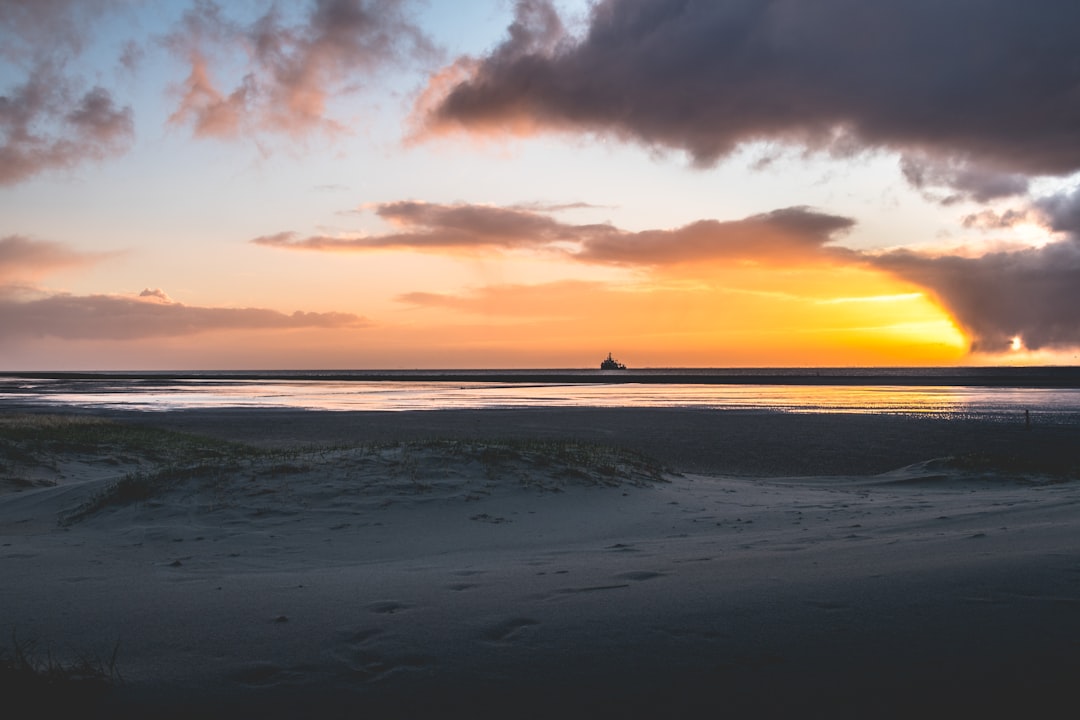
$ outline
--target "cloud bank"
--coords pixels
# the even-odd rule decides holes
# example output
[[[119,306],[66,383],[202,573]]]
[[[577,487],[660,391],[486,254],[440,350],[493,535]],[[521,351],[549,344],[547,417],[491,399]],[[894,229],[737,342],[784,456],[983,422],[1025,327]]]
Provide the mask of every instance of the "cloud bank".
[[[1062,238],[1040,247],[994,252],[975,257],[948,255],[932,257],[908,251],[896,251],[871,259],[876,266],[927,289],[949,312],[972,340],[972,351],[991,353],[1007,353],[1016,337],[1029,350],[1062,350],[1080,347],[1080,187],[1042,198],[1029,207],[997,213],[986,211],[965,218],[965,225],[991,230],[1022,223],[1042,225],[1049,232],[1062,234]]]
[[[971,349],[976,352],[1005,353],[1011,349],[1014,338],[1019,338],[1023,346],[1031,350],[1061,350],[1080,346],[1080,245],[1073,241],[1064,241],[1042,247],[1011,252],[992,253],[976,258],[951,256],[923,257],[907,251],[891,253],[874,260],[875,265],[928,290],[947,309],[971,340]]]
[[[84,296],[61,293],[46,293],[27,284],[40,276],[65,267],[84,265],[99,261],[104,256],[76,252],[61,243],[32,239],[13,234],[0,239],[0,339],[35,337],[52,337],[67,339],[129,340],[181,336],[220,330],[283,330],[305,328],[360,328],[370,324],[364,318],[348,313],[281,312],[259,308],[223,308],[190,306],[174,301],[160,288],[146,288],[136,297],[103,294]]]
[[[927,255],[906,251],[877,254],[849,249],[836,244],[855,224],[855,220],[802,207],[785,208],[734,220],[700,220],[675,229],[654,229],[632,232],[606,224],[569,224],[539,210],[462,204],[449,205],[406,201],[376,205],[375,213],[400,228],[397,232],[357,238],[307,236],[286,232],[255,238],[254,244],[291,250],[361,252],[391,249],[438,253],[527,251],[553,253],[583,263],[624,266],[660,271],[670,267],[707,276],[719,266],[757,265],[772,268],[797,268],[825,264],[873,267],[925,289],[966,333],[975,352],[1000,353],[1009,351],[1016,336],[1031,350],[1058,350],[1080,346],[1080,242],[1072,235],[1042,247],[989,253],[981,256]],[[1043,199],[1038,213],[1050,229],[1065,233],[1080,228],[1080,190]],[[1012,218],[972,218],[972,222],[1000,223],[1030,221],[1032,214],[1025,211]],[[427,304],[434,299],[421,291],[400,296],[412,303]]]
[[[1080,169],[1080,43],[1075,42],[1075,28],[1080,27],[1080,4],[1050,0],[1018,3],[1013,0],[820,0],[810,3],[799,0],[602,0],[594,5],[587,30],[580,38],[566,33],[547,0],[521,0],[505,41],[484,58],[462,58],[433,77],[415,109],[421,136],[461,130],[477,133],[529,133],[548,130],[602,134],[687,152],[698,165],[709,166],[745,142],[766,140],[844,155],[867,149],[888,149],[910,155],[905,171],[915,183],[947,184],[979,200],[1023,192],[1025,175],[1064,175]]]
[[[144,299],[107,295],[78,296],[59,294],[42,299],[25,302],[0,300],[0,338],[37,337],[53,337],[69,340],[128,340],[183,336],[205,332],[227,330],[284,330],[306,328],[353,328],[366,326],[366,321],[353,314],[296,312],[289,314],[267,309],[253,308],[221,308],[189,306],[156,298]]]
[[[661,267],[722,260],[744,262],[795,263],[847,253],[840,248],[824,247],[855,225],[853,220],[801,207],[786,208],[733,221],[703,220],[672,230],[627,231],[607,224],[568,224],[544,212],[522,208],[459,204],[452,205],[405,201],[378,205],[375,213],[402,229],[398,232],[359,238],[316,236],[302,237],[291,231],[254,238],[254,244],[289,249],[359,252],[386,249],[446,252],[527,250],[557,253],[581,262],[615,265]]]

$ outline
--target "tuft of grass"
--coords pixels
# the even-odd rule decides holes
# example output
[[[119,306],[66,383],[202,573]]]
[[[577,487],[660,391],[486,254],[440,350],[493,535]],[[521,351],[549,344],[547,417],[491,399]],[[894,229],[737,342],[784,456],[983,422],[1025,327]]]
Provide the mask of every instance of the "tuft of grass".
[[[219,477],[227,472],[241,469],[242,465],[235,462],[210,461],[181,466],[170,466],[153,471],[138,471],[130,473],[107,485],[78,506],[61,516],[58,522],[63,526],[68,526],[78,522],[108,507],[123,506],[152,499],[185,481],[194,478]]]
[[[233,457],[254,452],[250,447],[237,443],[155,428],[128,424],[92,416],[23,413],[19,414],[0,414],[0,457],[27,464],[43,464],[48,456],[67,453],[91,455],[104,458],[123,456],[131,456],[150,463],[165,464],[180,462],[193,457],[201,459]]]
[[[625,485],[641,486],[667,481],[665,468],[651,457],[625,448],[563,439],[435,439],[368,443],[350,447],[259,449],[233,443],[220,443],[168,432],[163,438],[176,441],[185,452],[161,454],[179,461],[130,472],[110,484],[58,519],[61,525],[70,526],[106,509],[149,501],[191,480],[206,481],[210,487],[218,487],[231,474],[242,470],[253,472],[264,478],[282,478],[309,471],[329,458],[328,453],[350,449],[363,455],[380,456],[394,476],[407,478],[412,491],[425,492],[433,489],[431,471],[422,470],[419,455],[428,452],[440,453],[448,462],[474,461],[480,464],[489,479],[516,478],[528,486],[557,491],[562,484],[614,486]]]
[[[405,448],[402,454],[407,456],[407,448],[435,450],[457,457],[472,458],[481,463],[489,477],[497,477],[507,465],[517,464],[560,474],[568,479],[587,484],[617,485],[622,483],[643,484],[650,482],[666,482],[666,469],[656,460],[642,453],[620,447],[566,439],[511,438],[486,439],[437,439],[413,441],[394,446]]]
[[[51,712],[65,707],[72,710],[86,709],[85,703],[100,698],[107,690],[123,682],[118,665],[119,642],[115,644],[106,658],[75,652],[70,659],[58,659],[49,651],[40,651],[35,643],[20,640],[13,629],[10,649],[0,647],[0,693],[8,707],[30,709],[40,716],[53,716]]]

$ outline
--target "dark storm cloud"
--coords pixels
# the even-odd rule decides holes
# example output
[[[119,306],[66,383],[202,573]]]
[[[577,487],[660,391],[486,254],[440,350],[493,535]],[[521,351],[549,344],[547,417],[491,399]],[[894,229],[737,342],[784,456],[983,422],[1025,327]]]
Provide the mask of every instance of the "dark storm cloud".
[[[979,352],[1000,353],[1009,350],[1013,337],[1019,337],[1030,350],[1075,348],[1080,345],[1080,244],[1072,240],[1064,240],[1041,247],[1009,252],[992,253],[976,258],[950,256],[926,257],[905,251],[895,252],[873,259],[874,265],[926,289],[940,302],[970,338],[972,350]]]
[[[125,340],[183,336],[209,331],[364,327],[368,322],[353,314],[296,312],[289,314],[261,308],[221,308],[189,306],[165,300],[161,291],[152,291],[142,299],[104,295],[78,296],[62,294],[31,301],[0,300],[0,338],[33,337],[52,337],[75,340]]]
[[[479,60],[464,58],[433,78],[417,107],[421,135],[461,128],[476,132],[528,132],[548,130],[609,134],[649,145],[686,150],[699,165],[710,165],[747,141],[776,141],[844,155],[871,147],[949,158],[945,173],[933,172],[935,183],[956,180],[971,197],[996,197],[1022,190],[1019,175],[1064,174],[1080,169],[1080,43],[1076,42],[1080,3],[1051,0],[815,0],[602,0],[594,6],[587,31],[580,39],[562,32],[546,1],[520,2],[516,20],[503,44]]]
[[[741,260],[785,264],[847,253],[843,249],[823,247],[854,226],[853,220],[800,207],[787,208],[734,221],[701,220],[673,230],[626,231],[607,224],[567,224],[541,212],[523,209],[462,204],[450,205],[405,201],[378,205],[375,213],[403,229],[399,232],[351,239],[320,236],[302,237],[290,231],[253,239],[254,244],[281,248],[332,251],[366,251],[391,248],[423,251],[534,250],[557,252],[577,260],[590,263],[656,267],[712,260]]]

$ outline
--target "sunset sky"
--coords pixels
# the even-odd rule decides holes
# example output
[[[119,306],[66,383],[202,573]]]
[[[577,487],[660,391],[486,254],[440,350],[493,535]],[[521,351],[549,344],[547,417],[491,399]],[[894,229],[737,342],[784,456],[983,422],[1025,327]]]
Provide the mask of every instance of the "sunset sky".
[[[594,367],[609,351],[632,367],[1076,364],[1080,339],[1080,4],[1072,0],[560,0],[312,0],[308,1],[0,0],[0,370]]]

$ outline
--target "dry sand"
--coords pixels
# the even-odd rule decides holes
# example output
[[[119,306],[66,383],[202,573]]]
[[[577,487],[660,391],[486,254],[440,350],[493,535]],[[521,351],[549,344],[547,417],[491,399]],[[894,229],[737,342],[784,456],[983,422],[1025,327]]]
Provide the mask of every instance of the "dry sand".
[[[73,519],[72,511],[129,471],[159,467],[163,459],[128,448],[82,446],[6,455],[0,476],[0,630],[55,654],[117,655],[123,681],[79,704],[82,717],[572,717],[981,715],[1046,712],[1071,696],[1080,661],[1080,534],[1077,429],[871,416],[802,416],[669,410],[539,410],[406,413],[204,412],[112,415],[125,425],[167,427],[272,449],[179,475],[152,498],[103,507]],[[667,468],[661,477],[627,457],[562,443],[568,437],[646,451]],[[34,700],[46,709],[62,692]]]

